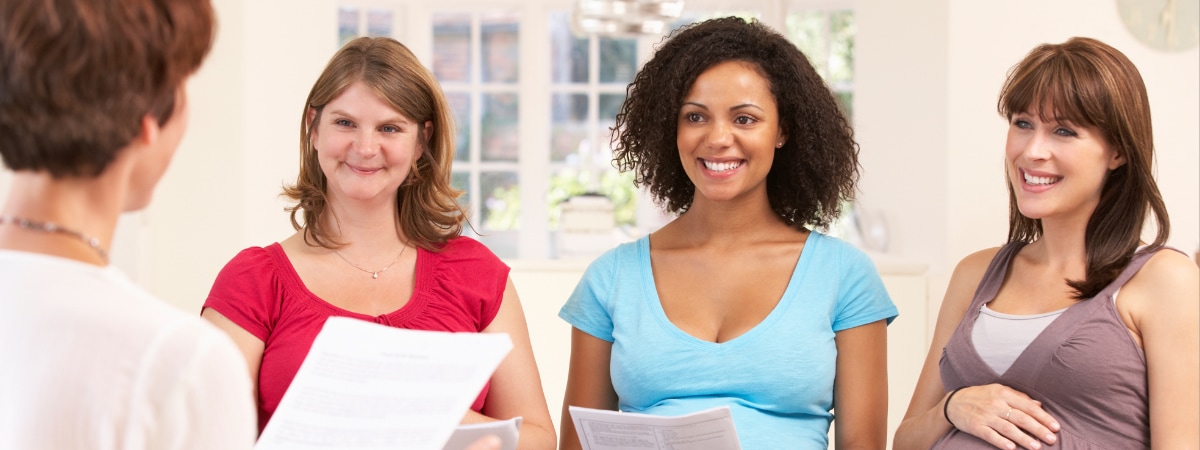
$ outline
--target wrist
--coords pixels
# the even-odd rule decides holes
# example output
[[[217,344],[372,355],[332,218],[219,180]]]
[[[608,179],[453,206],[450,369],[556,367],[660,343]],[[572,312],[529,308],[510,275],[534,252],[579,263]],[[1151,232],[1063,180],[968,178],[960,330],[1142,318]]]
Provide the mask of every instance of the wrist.
[[[945,419],[953,428],[957,429],[957,426],[953,423],[949,417],[948,413],[949,403],[953,396],[966,387],[967,386],[963,386],[955,389],[948,394],[947,395],[943,403],[943,415]]]

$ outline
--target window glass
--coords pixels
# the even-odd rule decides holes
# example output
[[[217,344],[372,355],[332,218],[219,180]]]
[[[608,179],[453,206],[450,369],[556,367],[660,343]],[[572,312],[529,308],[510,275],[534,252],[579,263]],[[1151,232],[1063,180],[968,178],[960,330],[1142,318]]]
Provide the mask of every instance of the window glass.
[[[471,16],[466,13],[433,13],[433,53],[432,71],[440,82],[469,82],[471,70]]]
[[[625,93],[603,93],[599,95],[599,113],[597,134],[603,144],[610,144],[612,135],[611,127],[615,126],[615,117],[625,99]],[[611,149],[611,145],[606,145],[606,147]]]
[[[564,12],[551,13],[550,25],[551,41],[551,49],[550,62],[552,83],[584,83],[588,82],[589,62],[589,42],[587,38],[573,35],[569,25],[569,15]]]
[[[470,172],[457,172],[452,172],[451,179],[451,187],[464,192],[462,194],[458,199],[458,203],[469,210],[471,197],[470,182]]]
[[[378,37],[391,37],[392,33],[393,15],[392,11],[383,9],[370,9],[367,13],[367,35]]]
[[[852,101],[853,97],[854,36],[856,32],[853,11],[818,11],[790,13],[786,20],[787,35],[808,58],[818,72],[830,87],[848,118],[853,119]]]
[[[428,15],[432,36],[414,40],[395,25],[401,10],[389,11],[376,0],[355,6],[353,0],[340,0],[352,4],[338,9],[338,37],[343,43],[356,36],[392,34],[403,42],[429,42],[430,48],[413,50],[429,57],[428,64],[442,85],[454,114],[456,147],[451,184],[465,193],[459,199],[476,230],[466,230],[503,258],[555,256],[560,203],[576,195],[599,193],[613,202],[615,224],[614,239],[633,238],[662,224],[662,218],[635,217],[637,201],[648,201],[633,185],[633,173],[619,173],[612,165],[611,131],[628,86],[652,48],[663,40],[657,36],[646,37],[577,35],[572,32],[570,6],[543,8],[485,9],[474,3],[451,0],[436,4]],[[852,11],[811,11],[798,8],[795,1],[772,2],[784,9],[784,33],[808,55],[850,117],[853,113],[854,16]],[[763,13],[748,9],[755,6],[745,2],[740,9],[705,10],[695,6],[686,9],[683,16],[669,25],[664,35],[685,24],[730,15],[760,21]],[[520,31],[530,21],[546,21],[536,28],[549,35],[530,42]],[[550,71],[537,76],[537,85],[519,72],[522,66]],[[536,118],[536,124],[522,124],[518,113],[548,115]],[[549,102],[521,111],[521,101]],[[539,174],[532,180],[519,178],[519,170]],[[539,203],[521,208],[522,200]],[[521,217],[544,212],[548,217]],[[638,220],[652,222],[639,227]]]
[[[520,192],[518,174],[514,171],[485,171],[480,173],[480,190],[485,193],[481,207],[481,223],[484,231],[497,230],[518,230],[520,221]]]
[[[854,37],[856,33],[856,28],[853,11],[838,11],[829,14],[830,34],[830,44],[828,81],[835,84],[853,81],[854,51]]]
[[[519,45],[518,40],[519,16],[511,13],[489,13],[481,15],[482,69],[482,83],[514,83],[518,81],[518,67]]]
[[[455,129],[455,141],[456,145],[455,154],[455,161],[470,161],[471,117],[471,103],[470,94],[465,92],[447,92],[446,97],[452,111]]]
[[[587,133],[588,115],[588,94],[576,94],[558,93],[551,96],[551,161],[577,163],[577,159],[581,149],[580,145],[585,145],[589,138]]]
[[[600,67],[599,82],[604,83],[616,83],[627,84],[631,82],[639,67],[637,63],[637,41],[633,39],[599,38],[599,55]]]
[[[811,12],[809,13],[795,13],[788,16],[787,27],[790,32],[790,39],[808,58],[818,73],[824,78],[828,78],[829,70],[828,66],[829,58],[829,43],[826,25],[827,15],[823,12]]]
[[[341,6],[338,11],[338,37],[339,47],[344,45],[358,36],[359,16],[359,9],[351,6]]]
[[[517,161],[519,156],[518,113],[518,101],[517,94],[511,93],[498,93],[496,94],[483,94],[481,100],[482,114],[480,128],[481,136],[480,149],[481,161]]]

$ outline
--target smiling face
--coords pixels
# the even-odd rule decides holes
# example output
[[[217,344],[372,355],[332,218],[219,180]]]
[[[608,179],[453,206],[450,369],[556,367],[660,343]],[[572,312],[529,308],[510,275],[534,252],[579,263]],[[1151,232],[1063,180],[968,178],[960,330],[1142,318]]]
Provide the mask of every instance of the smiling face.
[[[699,75],[684,98],[678,119],[677,145],[685,172],[696,187],[694,200],[726,201],[752,195],[760,195],[766,200],[766,179],[774,159],[774,152],[786,139],[780,126],[777,106],[768,81],[754,66],[744,62],[730,61],[715,65]]]
[[[1097,129],[1075,125],[1064,121],[1044,120],[1037,111],[1012,114],[1007,138],[1006,157],[1008,175],[1019,210],[1025,216],[1032,219],[1063,218],[1087,221],[1098,204],[1103,186],[1109,172],[1124,164],[1124,159],[1107,144]]]
[[[372,201],[386,200],[394,204],[397,191],[422,153],[431,125],[417,123],[391,107],[362,82],[356,82],[324,106],[311,133],[311,140],[317,152],[319,164],[327,180],[327,194],[332,202],[343,200]],[[316,111],[309,111],[315,117]]]

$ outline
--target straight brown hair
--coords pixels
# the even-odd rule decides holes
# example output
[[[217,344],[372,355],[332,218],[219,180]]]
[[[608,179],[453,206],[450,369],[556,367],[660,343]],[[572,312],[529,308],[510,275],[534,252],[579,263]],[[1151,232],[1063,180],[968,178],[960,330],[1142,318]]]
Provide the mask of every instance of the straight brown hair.
[[[1034,49],[1010,71],[999,96],[998,112],[1007,118],[1036,109],[1044,121],[1064,121],[1098,130],[1106,143],[1125,159],[1125,163],[1108,174],[1102,187],[1099,203],[1089,219],[1085,234],[1087,272],[1084,280],[1066,280],[1078,299],[1091,298],[1115,279],[1137,251],[1148,214],[1153,214],[1157,224],[1157,235],[1144,251],[1156,251],[1164,245],[1169,235],[1169,218],[1153,174],[1154,150],[1150,108],[1146,88],[1138,70],[1123,53],[1095,39],[1075,37],[1061,44],[1043,44]],[[1008,242],[1033,242],[1042,236],[1042,221],[1023,216],[1017,207],[1012,181],[1007,184],[1010,197]]]

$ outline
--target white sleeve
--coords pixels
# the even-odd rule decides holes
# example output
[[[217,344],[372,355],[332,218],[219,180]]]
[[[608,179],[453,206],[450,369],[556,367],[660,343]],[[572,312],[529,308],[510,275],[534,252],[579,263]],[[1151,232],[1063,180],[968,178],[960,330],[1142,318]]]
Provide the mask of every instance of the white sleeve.
[[[173,379],[177,381],[172,387],[163,386],[154,390],[163,395],[158,399],[149,399],[157,404],[152,409],[157,411],[156,423],[147,439],[148,449],[206,450],[211,449],[248,450],[253,448],[257,435],[257,423],[252,388],[243,356],[228,337],[206,323],[182,327],[191,328],[190,332],[175,335],[187,335],[188,339],[172,339],[186,348],[169,349],[171,345],[164,346],[163,358],[179,365],[166,369],[178,376],[168,376],[158,382]],[[167,368],[175,364],[164,364]]]

